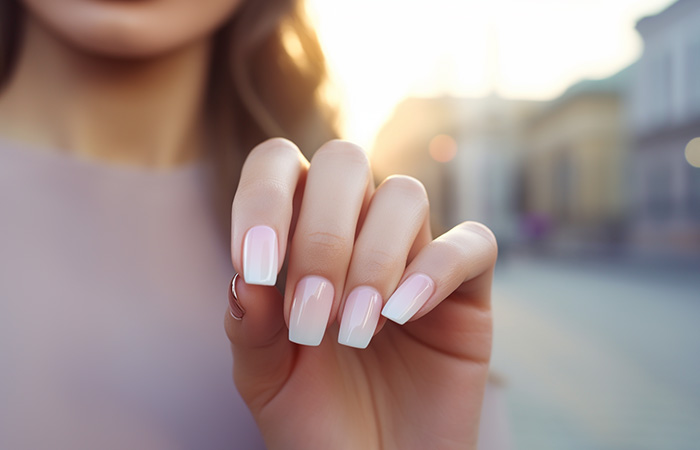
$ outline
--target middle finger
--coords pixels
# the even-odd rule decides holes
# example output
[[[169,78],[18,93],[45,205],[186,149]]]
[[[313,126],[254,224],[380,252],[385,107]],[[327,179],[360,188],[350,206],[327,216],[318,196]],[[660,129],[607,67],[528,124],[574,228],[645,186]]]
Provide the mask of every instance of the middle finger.
[[[287,283],[285,291],[285,317],[289,325],[289,340],[304,345],[319,345],[329,322],[333,320],[337,312],[353,247],[358,220],[364,201],[370,197],[366,192],[374,188],[368,159],[364,151],[356,145],[340,140],[332,140],[323,145],[313,156],[308,173],[298,220],[291,244]]]

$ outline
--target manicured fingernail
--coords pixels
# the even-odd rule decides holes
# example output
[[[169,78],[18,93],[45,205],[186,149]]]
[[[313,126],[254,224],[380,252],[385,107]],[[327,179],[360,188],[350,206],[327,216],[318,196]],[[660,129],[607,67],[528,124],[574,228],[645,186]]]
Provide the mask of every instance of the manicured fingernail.
[[[338,339],[339,343],[345,345],[358,348],[366,348],[374,334],[377,324],[382,303],[382,297],[374,288],[366,286],[361,286],[352,290],[346,301],[342,317]]]
[[[243,251],[243,274],[246,284],[263,285],[270,286],[275,285],[278,269],[278,242],[276,232],[269,226],[260,225],[251,228],[247,233],[244,240]]]
[[[396,323],[403,324],[411,318],[425,303],[433,293],[435,289],[435,285],[432,279],[426,275],[421,273],[415,273],[406,279],[396,290],[391,296],[384,307],[381,314]]]
[[[334,297],[334,288],[330,281],[320,276],[307,276],[298,282],[294,294],[290,316],[289,340],[302,345],[315,346],[319,345],[324,335]]]

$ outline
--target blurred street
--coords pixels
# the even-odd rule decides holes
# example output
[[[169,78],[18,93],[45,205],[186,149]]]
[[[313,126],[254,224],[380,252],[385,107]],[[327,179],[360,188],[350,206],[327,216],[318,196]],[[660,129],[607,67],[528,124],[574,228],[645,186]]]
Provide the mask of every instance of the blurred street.
[[[505,379],[513,446],[517,450],[578,449],[671,449],[676,450],[697,449],[700,441],[700,277],[700,266],[691,264],[679,266],[647,266],[610,260],[584,261],[549,259],[542,257],[510,257],[499,262],[494,288],[495,332],[493,371]]]

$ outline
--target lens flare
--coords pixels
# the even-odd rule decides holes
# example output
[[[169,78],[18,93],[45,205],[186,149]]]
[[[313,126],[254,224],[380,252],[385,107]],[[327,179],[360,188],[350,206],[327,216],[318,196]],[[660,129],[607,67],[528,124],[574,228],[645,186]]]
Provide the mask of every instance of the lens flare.
[[[443,163],[449,162],[456,156],[457,150],[457,143],[450,135],[440,134],[432,138],[429,144],[429,155],[436,161]]]
[[[685,149],[685,156],[688,163],[693,167],[700,168],[700,137],[696,137],[690,141],[687,145]]]

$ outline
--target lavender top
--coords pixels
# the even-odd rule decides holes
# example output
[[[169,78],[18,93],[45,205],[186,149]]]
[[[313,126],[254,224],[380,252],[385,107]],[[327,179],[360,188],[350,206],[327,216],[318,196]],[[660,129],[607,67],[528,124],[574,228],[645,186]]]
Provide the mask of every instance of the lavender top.
[[[83,159],[65,152],[40,150],[0,140],[0,449],[248,449],[265,448],[251,415],[235,389],[231,374],[231,353],[222,327],[227,299],[224,291],[233,273],[228,242],[223,242],[216,230],[209,185],[213,166],[206,160],[171,170],[152,170],[111,165]]]

